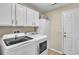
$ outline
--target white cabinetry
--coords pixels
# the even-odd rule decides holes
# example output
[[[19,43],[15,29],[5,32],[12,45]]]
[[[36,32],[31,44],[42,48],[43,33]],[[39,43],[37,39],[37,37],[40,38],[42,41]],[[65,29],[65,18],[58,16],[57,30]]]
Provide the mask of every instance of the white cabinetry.
[[[12,24],[12,4],[8,3],[0,3],[0,26],[11,26]]]
[[[33,11],[33,16],[34,26],[39,26],[39,12],[38,12],[34,10]]]
[[[36,11],[26,7],[22,5],[13,3],[14,4],[10,3],[0,3],[0,8],[1,6],[0,13],[0,26],[39,26],[39,12]]]
[[[36,11],[29,8],[27,8],[27,26],[38,26],[39,22],[39,13]]]
[[[34,26],[33,21],[33,10],[29,8],[27,8],[27,26]]]
[[[26,7],[23,6],[19,4],[16,4],[16,15],[15,13],[16,25],[19,26],[24,26],[26,21]]]
[[[39,26],[39,12],[36,11],[29,8],[23,6],[19,4],[16,4],[16,9],[15,7],[16,11],[15,14],[16,12],[15,17],[15,24],[18,26]]]

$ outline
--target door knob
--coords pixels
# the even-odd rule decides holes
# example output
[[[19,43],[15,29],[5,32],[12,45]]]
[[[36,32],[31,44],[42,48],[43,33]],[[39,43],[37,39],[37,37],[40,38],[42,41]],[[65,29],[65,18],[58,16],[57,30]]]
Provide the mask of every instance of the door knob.
[[[66,37],[66,35],[63,36]]]

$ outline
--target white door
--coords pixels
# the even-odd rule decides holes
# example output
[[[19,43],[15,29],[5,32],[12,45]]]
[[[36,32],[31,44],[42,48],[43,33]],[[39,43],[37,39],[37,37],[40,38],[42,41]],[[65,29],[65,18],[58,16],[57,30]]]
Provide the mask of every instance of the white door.
[[[11,26],[12,24],[12,4],[8,3],[0,3],[0,26]]]
[[[64,15],[64,53],[66,54],[70,54],[72,51],[72,47],[71,49],[72,45],[72,27],[71,23],[73,23],[71,21],[73,20],[69,18],[71,18],[71,15],[70,14],[66,12]]]
[[[64,18],[63,16],[64,22],[63,21],[64,24],[64,53],[67,54],[79,54],[79,9],[73,9],[75,10],[71,10],[67,12],[64,12]]]
[[[26,14],[25,16],[26,12],[25,13],[26,8],[25,7],[19,4],[16,4],[16,25],[19,26],[24,26],[24,25],[26,18]]]

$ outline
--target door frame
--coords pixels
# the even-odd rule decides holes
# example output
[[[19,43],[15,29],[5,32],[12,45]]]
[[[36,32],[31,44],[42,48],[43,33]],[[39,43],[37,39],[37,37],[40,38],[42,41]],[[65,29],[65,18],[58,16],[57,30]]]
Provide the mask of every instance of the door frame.
[[[64,11],[61,15],[61,26],[62,38],[62,51],[64,55],[64,20],[63,15]]]

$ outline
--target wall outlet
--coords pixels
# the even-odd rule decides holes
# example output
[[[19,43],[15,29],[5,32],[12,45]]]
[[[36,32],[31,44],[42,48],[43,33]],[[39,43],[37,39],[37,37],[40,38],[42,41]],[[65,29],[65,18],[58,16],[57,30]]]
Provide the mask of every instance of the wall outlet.
[[[13,33],[20,33],[22,31],[19,29],[15,29],[17,30],[13,30]]]

